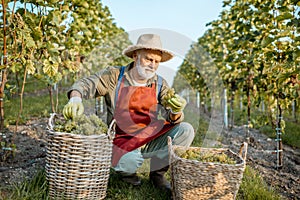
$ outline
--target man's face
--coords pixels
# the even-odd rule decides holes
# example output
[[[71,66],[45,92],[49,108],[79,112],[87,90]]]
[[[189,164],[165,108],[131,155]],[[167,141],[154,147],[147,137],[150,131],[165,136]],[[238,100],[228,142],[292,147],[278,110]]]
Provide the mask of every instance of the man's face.
[[[133,59],[135,60],[135,65],[138,71],[139,76],[143,79],[148,79],[154,76],[157,69],[161,60],[162,56],[160,51],[152,50],[140,50],[134,55]]]
[[[156,71],[162,58],[161,53],[160,51],[154,50],[141,50],[136,53],[139,55],[140,55],[140,62],[141,66],[146,67],[147,67],[152,70]]]

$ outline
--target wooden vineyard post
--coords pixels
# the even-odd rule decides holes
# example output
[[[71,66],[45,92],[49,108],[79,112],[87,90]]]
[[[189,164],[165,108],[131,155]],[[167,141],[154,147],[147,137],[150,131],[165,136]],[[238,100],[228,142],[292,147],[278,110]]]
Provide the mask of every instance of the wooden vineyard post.
[[[2,0],[3,18],[3,55],[1,59],[1,65],[5,66],[2,68],[1,73],[0,92],[0,129],[1,131],[4,127],[4,92],[5,86],[7,79],[7,73],[6,69],[7,63],[7,59],[6,36],[6,5],[4,0]]]
[[[283,164],[282,159],[283,161],[283,152],[282,139],[281,134],[282,136],[281,123],[282,118],[283,120],[282,114],[282,110],[278,100],[280,99],[277,99],[278,112],[277,121],[276,133],[276,137],[275,141],[277,142],[277,148],[276,152],[277,158],[277,169],[278,169],[282,168]]]
[[[201,92],[197,91],[196,96],[196,104],[198,109],[200,109],[200,93]]]
[[[227,91],[228,90],[224,89],[224,99],[223,97],[224,101],[224,106],[223,104],[224,108],[224,125],[227,130],[228,127],[228,111],[227,107],[228,109],[227,102]]]
[[[234,104],[235,92],[233,91],[231,92],[230,105],[230,128],[231,130],[234,126]]]

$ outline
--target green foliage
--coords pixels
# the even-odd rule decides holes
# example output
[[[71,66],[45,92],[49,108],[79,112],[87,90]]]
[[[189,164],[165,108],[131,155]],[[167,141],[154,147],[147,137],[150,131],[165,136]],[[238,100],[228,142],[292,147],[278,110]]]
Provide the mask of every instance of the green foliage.
[[[135,187],[127,184],[127,183],[120,181],[120,178],[112,169],[108,185],[106,199],[121,200],[138,200],[151,199],[162,200],[169,199],[166,192],[156,189],[149,180],[147,173],[139,173],[142,179],[142,183],[140,187]],[[44,170],[40,170],[31,180],[26,180],[13,188],[0,188],[0,199],[7,200],[18,200],[31,199],[33,200],[38,199],[49,200],[48,191],[48,187]],[[273,189],[269,188],[263,180],[255,170],[248,166],[247,165],[244,174],[237,197],[238,200],[270,199],[274,200],[281,199],[279,195]]]
[[[209,125],[209,123],[202,117],[200,117],[200,113],[194,111],[196,109],[188,104],[186,108],[184,109],[184,113],[185,121],[190,123],[194,128],[195,132],[195,136],[193,141],[192,146],[202,146],[203,141],[206,135]]]
[[[271,138],[276,138],[276,131],[274,127],[274,126],[277,123],[275,122],[270,121],[270,117],[268,117],[269,114],[273,114],[274,113],[269,113],[267,110],[263,111],[260,110],[256,107],[252,107],[252,115],[251,120],[250,122],[252,126],[251,128],[258,129],[261,133],[266,135]],[[285,127],[284,134],[281,135],[283,143],[291,146],[299,148],[300,146],[300,128],[299,124],[292,115],[288,112],[283,114],[282,124]],[[247,123],[246,111],[238,109],[237,106],[234,106],[234,111],[233,113],[229,112],[230,113],[229,118],[230,118],[232,114],[234,118],[234,125],[241,126]],[[277,117],[275,116],[271,118],[275,119]],[[297,115],[298,112],[294,113]]]
[[[27,74],[32,74],[52,85],[60,80],[65,74],[77,72],[82,68],[82,56],[88,55],[97,46],[101,46],[105,45],[108,50],[111,45],[106,42],[110,42],[110,37],[125,32],[113,23],[113,19],[107,7],[103,7],[100,1],[89,0],[84,2],[67,0],[68,1],[52,2],[45,3],[40,1],[25,4],[21,1],[16,1],[13,6],[15,10],[8,9],[8,33],[7,37],[8,43],[8,63],[12,63],[6,67],[15,73],[22,70],[27,70]]]
[[[286,121],[286,123],[285,134],[282,134],[282,140],[284,144],[287,144],[291,146],[296,148],[300,148],[300,129],[299,124],[294,122],[288,121]],[[269,125],[265,125],[259,128],[260,132],[275,140],[276,136],[274,129]]]
[[[113,199],[118,200],[129,199],[127,200],[134,199],[168,199],[167,194],[163,192],[158,190],[153,186],[149,180],[148,173],[143,172],[139,172],[139,174],[142,178],[142,185],[138,188],[129,185],[123,182],[119,179],[118,175],[112,172],[109,181],[107,193],[107,199]],[[44,172],[40,172],[31,180],[25,180],[25,182],[20,185],[18,185],[14,188],[0,188],[0,199],[8,200],[39,199],[49,199],[48,192],[47,184]],[[249,197],[242,193],[247,192],[247,195],[250,193],[257,196],[257,199],[272,199],[277,196],[275,192],[272,192],[272,195],[267,196],[265,192],[259,192],[263,190],[266,191],[272,191],[265,183],[258,186],[254,186],[255,181],[251,180],[257,177],[259,173],[255,172],[256,176],[253,176],[252,173],[248,173],[246,169],[242,183],[239,193],[239,199],[246,199]],[[185,115],[188,121],[194,125],[194,127],[199,127],[193,143],[194,146],[201,146],[203,136],[207,130],[209,124],[202,117],[198,118],[195,117],[195,111],[191,109],[185,109]],[[48,98],[47,96],[36,96],[31,99],[26,98],[25,102],[33,102],[41,98],[41,102]],[[42,104],[34,104],[36,105],[31,107],[39,107],[34,110],[38,116],[38,109],[43,108]],[[60,97],[60,101],[66,100],[64,93]],[[263,182],[261,177],[257,183]],[[149,166],[146,166],[145,170],[149,169]],[[255,171],[250,168],[251,172]],[[28,112],[28,117],[30,116]],[[186,107],[189,108],[189,105]],[[252,184],[252,186],[248,185]],[[267,192],[268,194],[271,192]]]
[[[17,150],[17,148],[16,144],[13,143],[7,138],[5,133],[0,133],[0,162],[5,162],[10,158],[14,158]]]
[[[161,190],[158,190],[149,180],[149,178],[148,173],[138,173],[138,174],[141,178],[141,186],[137,187],[135,187],[124,182],[120,181],[120,177],[119,175],[112,172],[110,176],[107,193],[107,195],[106,199],[111,200],[141,200],[148,199],[163,200],[170,199],[165,191]]]
[[[19,184],[15,184],[13,188],[1,188],[0,191],[0,199],[7,200],[26,200],[24,199],[31,200],[40,199],[47,200],[49,199],[48,194],[48,187],[46,179],[45,172],[43,169],[39,169],[41,170],[38,170],[34,177],[31,179],[24,179],[24,181]],[[6,196],[4,191],[8,191]]]
[[[120,64],[126,60],[124,57],[120,56],[124,46],[129,44],[129,40],[127,35],[122,28],[118,28],[115,24],[108,8],[103,6],[101,1],[89,0],[84,2],[71,0],[61,1],[32,1],[26,2],[20,0],[16,1],[5,2],[1,7],[3,11],[0,15],[0,24],[5,24],[6,34],[1,29],[0,36],[0,43],[6,47],[0,49],[0,57],[4,56],[7,61],[0,65],[0,69],[5,69],[5,75],[9,75],[6,80],[11,81],[12,77],[19,79],[20,74],[25,78],[21,80],[26,82],[26,76],[31,75],[43,82],[51,87],[58,83],[64,77],[73,76],[78,77],[78,73],[86,74],[91,73],[97,69],[106,67],[109,64]],[[21,86],[17,79],[16,84],[5,88],[5,97],[11,97],[12,92],[21,93]],[[90,57],[97,58],[97,63],[92,64],[92,69],[87,67],[92,62],[84,63],[84,59],[88,57],[95,48],[101,49]],[[57,112],[54,108],[52,104],[52,112]],[[4,23],[4,13],[6,18]]]
[[[288,144],[294,147],[299,148],[300,148],[300,130],[299,123],[290,121],[286,121],[285,135],[284,133],[282,136],[282,140],[284,144]]]
[[[215,74],[219,74],[224,84],[228,90],[234,92],[240,89],[246,105],[259,105],[264,98],[269,111],[276,112],[278,105],[285,109],[294,101],[298,103],[300,91],[300,82],[298,77],[300,56],[299,51],[300,40],[298,36],[300,32],[299,26],[299,7],[295,1],[268,1],[246,0],[244,1],[223,1],[225,9],[220,13],[220,18],[208,23],[209,28],[205,34],[192,46],[180,68],[180,74],[186,74],[185,79],[189,80],[189,84],[195,89],[201,92],[201,97],[208,97],[211,89],[210,84],[217,86],[214,82],[215,78]],[[208,66],[217,66],[218,72],[209,71],[214,67],[205,67]],[[270,114],[269,117],[274,117],[274,114]]]
[[[26,96],[24,97],[23,110],[19,124],[24,124],[24,123],[31,118],[38,117],[49,117],[51,112],[50,99],[48,93],[44,93],[46,94],[39,94]],[[15,124],[18,115],[19,109],[18,105],[20,104],[20,99],[14,98],[13,99],[7,100],[5,102],[6,106],[6,110],[5,125],[7,126],[10,124]],[[57,112],[60,113],[62,111],[63,107],[67,102],[67,98],[65,94],[64,93],[60,93],[59,95],[58,93],[58,100],[61,104],[58,107],[58,108]]]
[[[105,37],[105,42],[106,43],[95,46],[91,52],[89,54],[85,55],[82,63],[83,67],[80,72],[85,76],[89,75],[102,69],[109,66],[122,66],[127,65],[130,61],[130,59],[122,54],[122,50],[124,49],[131,44],[128,37],[128,34],[120,30],[120,32],[110,36]]]
[[[237,197],[238,200],[247,200],[266,199],[279,200],[282,198],[271,188],[269,188],[265,182],[259,174],[255,170],[248,166],[246,166],[246,167],[242,181]]]
[[[174,87],[179,87],[182,91],[183,87],[178,85],[182,84],[180,80],[184,79],[188,85],[189,85],[195,90],[201,92],[201,96],[205,97],[209,97],[212,91],[219,86],[223,85],[218,82],[221,79],[216,78],[217,74],[215,65],[211,59],[202,47],[196,44],[192,46],[180,68],[175,78]]]

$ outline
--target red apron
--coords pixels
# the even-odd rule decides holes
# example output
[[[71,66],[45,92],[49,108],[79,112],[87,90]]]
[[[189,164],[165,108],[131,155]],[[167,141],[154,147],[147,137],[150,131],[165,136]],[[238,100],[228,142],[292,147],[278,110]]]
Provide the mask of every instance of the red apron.
[[[124,154],[140,147],[152,140],[162,135],[171,129],[173,125],[166,121],[157,119],[157,105],[156,88],[156,84],[154,84],[150,87],[130,86],[124,87],[124,77],[120,86],[114,117],[116,121],[116,133],[115,137],[113,141],[113,149],[112,166],[116,166],[119,160]]]

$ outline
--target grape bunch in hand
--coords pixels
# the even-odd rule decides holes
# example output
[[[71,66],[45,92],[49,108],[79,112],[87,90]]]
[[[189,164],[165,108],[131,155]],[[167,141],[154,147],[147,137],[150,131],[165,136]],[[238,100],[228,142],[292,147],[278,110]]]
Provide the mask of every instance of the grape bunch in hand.
[[[182,112],[186,105],[186,100],[177,94],[175,92],[174,88],[170,88],[167,92],[162,99],[162,104],[166,109],[170,109],[173,114],[177,114],[181,112]]]

